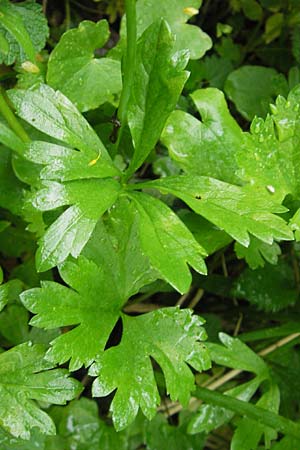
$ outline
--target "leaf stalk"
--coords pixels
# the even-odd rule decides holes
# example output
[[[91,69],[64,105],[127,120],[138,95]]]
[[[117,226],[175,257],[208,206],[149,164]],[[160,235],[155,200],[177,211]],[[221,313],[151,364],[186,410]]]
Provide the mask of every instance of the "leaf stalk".
[[[5,90],[1,87],[0,88],[0,111],[3,117],[4,117],[11,128],[20,138],[23,142],[30,142],[30,138],[10,107],[9,105],[9,101],[6,94]]]

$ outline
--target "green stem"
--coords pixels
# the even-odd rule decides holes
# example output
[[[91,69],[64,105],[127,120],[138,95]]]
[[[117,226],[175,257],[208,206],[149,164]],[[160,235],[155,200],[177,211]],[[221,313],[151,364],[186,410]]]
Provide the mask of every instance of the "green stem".
[[[126,14],[127,41],[127,45],[126,54],[123,63],[124,70],[123,71],[123,87],[121,95],[120,100],[118,111],[118,118],[121,123],[121,127],[118,134],[118,139],[116,144],[117,150],[118,150],[124,130],[126,124],[127,116],[127,108],[131,90],[131,86],[133,81],[134,75],[134,71],[136,55],[137,25],[136,27],[136,0],[126,0],[125,6]]]
[[[20,137],[23,142],[30,142],[30,139],[26,132],[22,126],[9,106],[8,101],[7,97],[6,99],[6,94],[2,87],[0,87],[0,111],[1,113],[8,123],[13,131]]]
[[[292,436],[300,440],[300,425],[286,418],[262,408],[246,402],[231,397],[202,387],[197,387],[195,394],[196,397],[208,403],[224,408],[228,409],[236,413],[247,417],[276,430],[286,435]]]

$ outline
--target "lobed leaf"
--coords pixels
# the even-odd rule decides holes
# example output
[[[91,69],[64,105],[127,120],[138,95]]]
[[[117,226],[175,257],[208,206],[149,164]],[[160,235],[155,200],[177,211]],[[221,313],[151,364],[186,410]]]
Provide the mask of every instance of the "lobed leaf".
[[[148,257],[152,266],[159,272],[163,279],[167,281],[177,290],[182,293],[188,290],[192,280],[187,264],[191,265],[198,273],[206,274],[206,267],[203,258],[206,254],[205,250],[197,243],[192,234],[185,226],[178,217],[167,205],[147,194],[134,192],[130,194],[130,198],[133,200],[139,219],[141,246]]]
[[[49,281],[43,281],[40,288],[34,288],[22,293],[21,299],[26,308],[36,315],[31,319],[30,324],[40,328],[51,329],[59,327],[74,326],[71,330],[54,339],[51,343],[51,347],[47,353],[47,359],[60,364],[70,361],[69,367],[71,371],[79,369],[82,365],[89,366],[100,352],[103,351],[110,334],[119,317],[122,301],[114,287],[114,280],[108,277],[107,273],[93,262],[82,256],[75,261],[68,261],[59,266],[60,276],[71,288]]]
[[[81,389],[80,383],[72,379],[68,379],[68,371],[60,369],[48,370],[54,366],[44,359],[45,347],[42,345],[33,345],[29,342],[15,347],[5,352],[0,354],[0,390],[1,396],[0,419],[2,428],[9,432],[14,436],[26,439],[30,437],[31,429],[35,427],[45,434],[55,434],[55,427],[53,422],[49,416],[36,405],[32,400],[58,404],[65,404],[67,400],[70,400],[80,393]]]
[[[64,94],[77,106],[80,111],[85,111],[96,108],[102,104],[113,99],[113,96],[120,93],[122,87],[121,70],[121,66],[119,61],[108,58],[94,58],[94,51],[98,48],[103,47],[109,36],[109,29],[107,21],[103,20],[96,23],[86,20],[79,24],[78,28],[69,30],[65,32],[49,57],[47,76],[47,83],[55,89],[59,89]]]
[[[204,177],[183,175],[184,176],[170,177],[139,184],[139,186],[159,189],[163,193],[171,193],[184,201],[193,210],[226,232],[244,246],[248,247],[250,243],[250,233],[262,241],[268,244],[272,244],[274,240],[292,240],[292,235],[285,221],[274,213],[284,212],[285,208],[279,204],[273,201],[271,193],[248,186],[241,187],[233,185],[208,177]]]
[[[194,387],[194,377],[187,364],[199,371],[206,370],[210,367],[210,359],[205,347],[199,342],[206,338],[204,330],[201,326],[203,323],[199,317],[193,316],[189,310],[180,310],[176,308],[166,308],[136,317],[123,316],[123,332],[122,339],[120,344],[105,351],[97,360],[90,370],[91,375],[99,375],[93,384],[93,396],[105,396],[117,389],[110,408],[112,412],[114,424],[117,430],[123,429],[133,421],[140,407],[149,420],[154,417],[159,400],[159,396],[150,360],[150,356],[159,364],[165,376],[167,390],[173,401],[178,400],[185,404],[189,401],[190,392]]]

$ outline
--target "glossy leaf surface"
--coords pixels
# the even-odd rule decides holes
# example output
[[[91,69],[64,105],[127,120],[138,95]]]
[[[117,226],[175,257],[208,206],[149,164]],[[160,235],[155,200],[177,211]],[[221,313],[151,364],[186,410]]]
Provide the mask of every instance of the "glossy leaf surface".
[[[205,333],[201,326],[203,322],[196,316],[192,316],[190,311],[186,310],[181,311],[176,308],[166,308],[136,317],[122,317],[123,323],[123,333],[121,343],[117,346],[106,350],[92,367],[90,373],[99,376],[93,383],[93,396],[106,396],[117,388],[111,407],[114,423],[117,430],[121,430],[133,421],[140,407],[149,420],[154,416],[160,399],[157,388],[150,359],[150,355],[160,366],[165,376],[167,390],[173,400],[179,399],[184,405],[189,401],[190,392],[194,387],[194,378],[187,364],[200,371],[210,368],[210,360],[206,348],[198,342],[206,338]],[[136,342],[139,335],[141,340]]]
[[[271,244],[274,239],[283,240],[288,240],[292,239],[292,235],[284,220],[274,214],[282,212],[286,209],[279,204],[274,202],[271,194],[263,190],[254,189],[248,186],[241,187],[222,182],[213,178],[192,176],[188,176],[168,177],[141,184],[142,187],[153,187],[158,189],[163,193],[171,193],[184,201],[189,207],[226,232],[241,244],[247,247],[250,242],[250,238],[249,233],[266,243]]]
[[[187,63],[186,53],[175,53],[174,46],[174,36],[171,35],[169,27],[165,21],[157,21],[146,30],[138,43],[136,63],[134,70],[134,81],[128,105],[127,118],[135,149],[134,155],[129,170],[131,174],[142,164],[158,140],[166,120],[175,106],[188,75],[184,69]]]
[[[114,95],[118,94],[121,90],[122,85],[121,74],[121,67],[120,62],[109,58],[94,58],[94,50],[103,47],[109,36],[109,31],[108,24],[104,19],[96,23],[89,21],[82,21],[78,28],[67,31],[62,37],[50,56],[48,64],[47,81],[53,88],[58,89],[63,93],[77,106],[80,111],[86,111],[97,107],[107,101],[112,100]]]
[[[67,400],[74,398],[81,390],[80,383],[72,379],[68,379],[68,371],[59,369],[47,371],[54,366],[43,358],[45,350],[44,346],[40,345],[31,346],[31,342],[14,347],[10,350],[5,352],[0,355],[0,377],[1,406],[0,410],[1,426],[16,437],[29,438],[31,430],[34,426],[46,434],[55,434],[55,427],[53,422],[48,415],[37,406],[38,405],[30,400],[33,400],[58,404],[65,404]]]
[[[191,275],[188,268],[188,264],[198,272],[203,274],[206,273],[206,268],[203,258],[206,254],[204,249],[197,243],[192,234],[185,226],[174,212],[165,204],[149,195],[142,193],[133,193],[129,195],[133,200],[139,216],[141,246],[148,257],[153,267],[159,272],[161,276],[180,292],[186,292],[190,286],[191,280]]]
[[[202,121],[187,113],[176,109],[170,116],[167,122],[162,135],[162,143],[167,146],[170,155],[186,173],[194,175],[201,175],[210,176],[231,183],[238,183],[240,180],[236,173],[238,167],[236,161],[236,152],[240,147],[243,140],[243,133],[238,125],[229,112],[223,93],[217,89],[211,88],[194,91],[191,97],[201,116]]]
[[[114,280],[108,278],[108,274],[94,263],[81,256],[76,262],[69,261],[60,266],[60,275],[70,288],[54,282],[44,281],[41,288],[34,288],[23,293],[21,297],[23,303],[30,311],[36,314],[30,322],[34,326],[47,329],[69,326],[75,326],[74,328],[58,337],[51,343],[51,347],[47,354],[47,358],[54,362],[63,363],[70,359],[70,370],[78,370],[82,365],[89,366],[103,349],[114,326],[119,317],[122,303],[114,286]]]
[[[183,50],[188,49],[192,59],[197,59],[203,56],[207,50],[211,49],[212,42],[209,36],[198,27],[186,23],[197,11],[201,7],[202,0],[165,0],[159,3],[154,0],[138,0],[137,5],[137,9],[138,37],[145,31],[145,29],[158,19],[163,18],[167,21],[170,26],[171,30],[176,36],[176,50]]]

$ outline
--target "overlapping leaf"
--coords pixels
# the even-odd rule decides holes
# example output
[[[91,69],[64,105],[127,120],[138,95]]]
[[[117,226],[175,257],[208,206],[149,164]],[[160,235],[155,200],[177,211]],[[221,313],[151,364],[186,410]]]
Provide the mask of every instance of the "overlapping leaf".
[[[231,73],[228,77],[225,84],[225,91],[229,99],[234,102],[238,110],[247,120],[251,120],[256,116],[265,118],[269,110],[269,106],[278,95],[286,96],[288,92],[288,85],[285,77],[274,69],[260,66],[249,66],[245,65]]]
[[[135,192],[130,194],[130,198],[134,200],[135,205],[139,219],[141,245],[143,250],[149,258],[152,266],[159,272],[161,276],[180,292],[187,292],[191,283],[191,275],[188,268],[188,264],[200,273],[206,274],[206,267],[203,258],[206,254],[205,250],[197,243],[192,234],[185,226],[178,217],[167,205],[147,194]]]
[[[300,89],[298,85],[289,94],[288,98],[278,97],[276,101],[275,105],[271,106],[272,115],[268,116],[265,121],[258,118],[254,120],[251,126],[251,134],[247,134],[245,145],[237,153],[237,158],[240,169],[241,176],[253,184],[255,184],[263,186],[279,199],[283,199],[285,195],[292,194],[295,198],[299,198],[300,194],[300,187],[298,177],[300,164],[299,153],[299,147],[300,133],[297,125],[299,121],[299,113]]]
[[[130,173],[134,172],[144,161],[157,142],[168,116],[175,107],[188,75],[184,69],[187,63],[186,52],[174,53],[174,39],[166,22],[162,21],[157,21],[146,30],[140,39],[137,50],[136,66],[134,70],[132,88],[127,110],[127,117],[135,149],[134,155],[129,169]]]
[[[151,267],[150,263],[141,246],[139,218],[133,205],[124,197],[120,197],[105,219],[99,221],[91,238],[82,253],[85,256],[96,263],[107,275],[107,279],[113,280],[115,290],[118,295],[124,302],[139,291],[142,287],[156,280],[159,274]]]
[[[38,89],[25,91],[18,90],[10,93],[19,115],[39,130],[68,145],[64,146],[41,141],[35,141],[29,144],[24,156],[31,161],[45,166],[41,173],[42,184],[41,189],[34,194],[32,202],[36,208],[42,211],[51,210],[61,206],[71,205],[49,228],[40,241],[40,245],[37,255],[37,266],[40,271],[46,270],[65,260],[68,255],[78,256],[89,238],[99,218],[115,202],[120,190],[120,185],[110,177],[119,174],[118,170],[113,164],[102,143],[88,123],[69,100],[60,93],[45,85],[41,85]]]
[[[212,42],[209,36],[201,30],[198,26],[187,24],[186,23],[193,15],[197,14],[202,2],[201,0],[164,0],[162,3],[155,0],[137,0],[137,31],[139,36],[154,22],[161,18],[165,19],[170,26],[172,32],[176,37],[175,49],[180,50],[189,49],[191,59],[199,59],[211,48]]]
[[[278,257],[281,253],[280,247],[275,241],[273,244],[269,244],[265,243],[254,237],[251,237],[250,243],[248,247],[245,247],[240,244],[236,242],[234,247],[237,257],[240,259],[244,258],[251,269],[256,269],[259,267],[263,267],[266,261],[274,265],[278,262]]]
[[[138,317],[122,317],[123,323],[123,333],[121,343],[117,346],[106,350],[92,367],[90,373],[99,377],[93,382],[93,396],[105,396],[117,389],[111,407],[114,423],[117,430],[121,430],[133,421],[140,407],[149,420],[154,416],[159,402],[159,396],[150,360],[150,355],[159,364],[165,376],[167,391],[173,400],[178,400],[185,404],[189,401],[190,393],[194,386],[194,377],[187,364],[200,371],[210,368],[210,360],[206,349],[199,341],[205,339],[205,334],[200,317],[193,316],[189,310],[180,311],[177,307],[158,310]]]
[[[273,201],[272,194],[266,191],[253,188],[250,186],[241,187],[225,183],[215,179],[206,177],[191,176],[166,177],[162,179],[140,184],[141,187],[153,187],[158,189],[163,193],[171,193],[180,198],[197,213],[227,232],[231,236],[243,245],[247,247],[250,242],[249,232],[265,243],[272,244],[274,240],[289,240],[293,238],[292,234],[284,220],[274,214],[286,211],[284,207]]]
[[[278,311],[294,304],[297,300],[299,296],[295,282],[293,268],[289,265],[287,261],[282,260],[275,266],[266,263],[265,267],[254,270],[248,268],[243,271],[236,281],[233,289],[233,293],[236,297],[246,299],[258,308],[267,311]]]
[[[120,62],[109,58],[94,58],[94,49],[103,47],[109,36],[109,30],[107,21],[102,20],[97,23],[89,21],[82,21],[78,28],[69,30],[62,36],[59,42],[51,53],[48,64],[47,81],[53,88],[58,89],[66,95],[77,106],[80,111],[86,111],[97,107],[106,101],[112,100],[114,94],[118,94],[121,90],[122,85],[121,74],[121,67]]]
[[[30,322],[34,326],[47,329],[69,326],[74,326],[74,328],[58,337],[51,343],[51,347],[47,354],[47,358],[54,362],[63,363],[70,359],[70,370],[76,370],[83,365],[88,366],[92,363],[98,353],[103,350],[110,334],[119,317],[122,302],[115,287],[115,281],[109,272],[103,268],[99,268],[96,264],[81,255],[75,262],[67,261],[59,267],[61,278],[71,287],[69,288],[58,283],[47,281],[42,282],[41,288],[34,288],[24,292],[21,296],[22,301],[29,310],[36,314]]]
[[[67,400],[70,400],[80,393],[81,389],[80,383],[72,379],[68,379],[68,371],[60,369],[48,371],[54,366],[44,359],[45,348],[41,345],[32,346],[30,342],[15,347],[10,350],[5,352],[0,355],[0,385],[1,401],[0,414],[1,426],[16,437],[29,438],[31,429],[35,427],[46,434],[55,434],[55,427],[53,422],[49,416],[36,405],[32,400],[57,404],[65,404]]]
[[[210,176],[231,183],[235,183],[240,181],[239,177],[235,174],[238,168],[235,155],[243,140],[243,132],[230,114],[223,93],[217,89],[213,88],[208,88],[195,91],[191,96],[201,116],[202,121],[187,113],[176,109],[170,116],[163,131],[161,139],[168,149],[171,157],[176,161],[185,172],[189,174]]]

